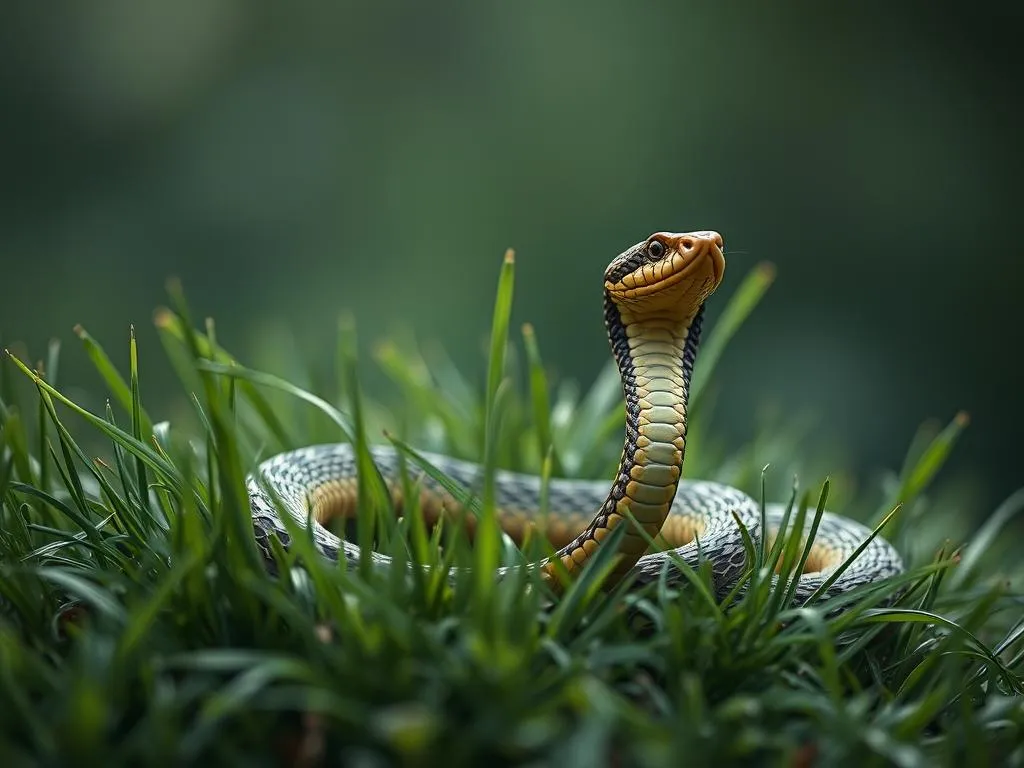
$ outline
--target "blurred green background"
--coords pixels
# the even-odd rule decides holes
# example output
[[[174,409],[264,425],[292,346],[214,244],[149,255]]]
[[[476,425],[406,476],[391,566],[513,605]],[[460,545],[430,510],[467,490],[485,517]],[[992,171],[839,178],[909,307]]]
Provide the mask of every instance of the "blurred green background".
[[[777,265],[777,282],[725,356],[717,375],[716,422],[725,441],[749,441],[772,408],[785,419],[811,415],[804,450],[829,450],[868,479],[881,468],[897,468],[919,423],[967,410],[972,421],[947,475],[968,492],[962,515],[979,517],[1020,482],[1022,324],[1016,310],[1024,285],[1016,217],[1020,209],[1019,5],[964,7],[960,16],[929,4],[489,2],[267,4],[236,0],[95,0],[89,3],[7,3],[0,31],[2,300],[0,334],[42,359],[49,338],[65,340],[61,380],[75,395],[100,408],[102,388],[70,330],[80,322],[125,364],[130,322],[141,339],[144,394],[158,419],[182,405],[150,320],[169,276],[180,276],[197,313],[215,317],[221,342],[245,361],[289,375],[289,358],[330,367],[339,311],[351,312],[366,343],[411,326],[419,338],[441,341],[463,368],[480,377],[498,266],[506,246],[517,251],[516,322],[532,321],[555,374],[589,382],[609,355],[601,321],[601,272],[613,255],[656,230],[718,229],[725,237],[729,268],[709,311],[712,321],[745,272],[764,259]]]

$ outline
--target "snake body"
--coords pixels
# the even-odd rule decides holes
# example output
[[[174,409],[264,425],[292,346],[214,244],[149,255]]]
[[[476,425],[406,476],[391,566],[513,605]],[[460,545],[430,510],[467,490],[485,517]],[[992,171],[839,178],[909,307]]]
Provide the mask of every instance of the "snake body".
[[[548,514],[540,521],[540,477],[498,470],[494,479],[500,526],[519,542],[529,529],[539,530],[557,548],[553,555],[533,564],[553,587],[575,576],[617,526],[627,526],[618,541],[614,565],[604,584],[611,585],[628,576],[638,585],[665,574],[673,582],[683,578],[667,549],[695,568],[702,559],[709,561],[717,594],[724,595],[748,567],[739,519],[754,538],[777,536],[785,513],[780,505],[768,504],[763,512],[767,530],[761,531],[762,509],[752,498],[737,489],[715,482],[681,479],[686,442],[689,384],[699,344],[704,303],[721,281],[725,267],[722,238],[716,232],[656,233],[623,252],[606,268],[604,284],[604,322],[622,382],[626,418],[624,447],[612,486],[603,481],[551,479],[548,489]],[[291,538],[280,516],[286,513],[301,529],[310,526],[314,547],[325,557],[355,567],[360,560],[360,547],[335,535],[324,526],[331,518],[355,516],[357,505],[357,463],[352,445],[328,444],[295,449],[265,460],[247,482],[256,541],[272,566],[271,536],[287,546]],[[804,571],[798,576],[794,600],[812,595],[872,532],[853,520],[828,512],[822,516]],[[830,596],[898,574],[904,568],[898,552],[882,537],[874,537],[827,590]],[[429,524],[459,509],[458,502],[427,474],[418,479],[420,508]],[[480,486],[482,467],[446,456],[424,453],[423,458],[469,490]],[[395,449],[377,446],[370,451],[397,507],[401,508],[400,461]],[[372,551],[371,562],[378,568],[391,568],[390,557]],[[650,551],[649,541],[659,537],[667,550]],[[512,568],[506,565],[495,573],[500,578]]]

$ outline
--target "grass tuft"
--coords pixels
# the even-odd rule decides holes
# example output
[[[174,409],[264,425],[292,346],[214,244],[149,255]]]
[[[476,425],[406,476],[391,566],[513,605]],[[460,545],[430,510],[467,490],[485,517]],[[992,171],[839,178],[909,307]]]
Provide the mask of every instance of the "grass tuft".
[[[153,316],[160,340],[196,417],[188,425],[154,421],[143,392],[144,352],[130,331],[127,374],[82,327],[74,330],[110,401],[99,414],[70,399],[58,378],[60,345],[49,345],[44,366],[7,350],[0,362],[0,712],[0,756],[10,765],[89,764],[479,765],[485,764],[677,765],[688,757],[704,764],[835,765],[861,763],[905,765],[1024,764],[1024,626],[1018,562],[998,560],[995,544],[1024,506],[1024,489],[1010,497],[971,538],[922,555],[918,542],[938,539],[928,522],[945,500],[931,488],[967,423],[966,414],[914,438],[901,471],[883,488],[875,527],[911,556],[906,574],[837,599],[792,606],[793,578],[809,559],[810,545],[798,532],[815,530],[834,488],[827,478],[815,496],[794,484],[789,501],[790,532],[769,545],[746,538],[750,568],[732,594],[718,601],[708,568],[680,565],[685,579],[599,588],[611,558],[599,554],[556,600],[532,571],[496,583],[484,571],[547,552],[535,538],[516,551],[499,535],[494,504],[494,470],[500,466],[556,477],[609,477],[621,447],[621,392],[613,364],[588,389],[549,377],[533,327],[522,328],[522,351],[509,337],[515,262],[510,251],[500,267],[485,378],[479,387],[455,367],[439,345],[380,340],[372,357],[401,393],[396,402],[379,402],[365,393],[354,322],[340,322],[334,380],[308,388],[242,364],[218,344],[213,320],[196,325],[179,284],[169,284],[170,305]],[[269,573],[253,540],[244,480],[263,457],[324,439],[351,442],[359,454],[360,498],[356,542],[393,556],[395,568],[346,570],[318,558],[306,534],[287,519],[291,548],[271,542],[276,573]],[[687,476],[734,480],[763,500],[767,463],[789,463],[796,441],[770,433],[727,455],[705,449],[712,433],[708,393],[715,364],[775,277],[767,264],[749,273],[705,341],[695,372]],[[414,493],[423,474],[450,488],[478,520],[473,545],[456,520],[427,528]],[[386,440],[404,456],[402,516],[397,518],[367,448]],[[482,488],[462,489],[422,457],[426,449],[484,462]],[[448,580],[447,572],[465,565],[470,576]],[[81,447],[104,443],[98,456]]]

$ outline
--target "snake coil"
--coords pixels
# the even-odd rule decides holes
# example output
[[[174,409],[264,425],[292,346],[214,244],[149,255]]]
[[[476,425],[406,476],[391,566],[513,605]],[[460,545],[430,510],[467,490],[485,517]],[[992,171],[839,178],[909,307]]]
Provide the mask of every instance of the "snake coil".
[[[648,552],[648,541],[660,535],[672,552],[694,568],[702,559],[709,561],[718,596],[724,595],[748,567],[738,517],[753,537],[777,537],[785,515],[782,506],[769,504],[763,512],[768,531],[761,531],[761,506],[743,492],[720,483],[681,479],[686,442],[689,385],[699,344],[704,303],[721,282],[725,265],[722,237],[716,232],[656,233],[618,255],[604,271],[604,320],[619,372],[625,401],[625,443],[613,484],[584,480],[552,479],[549,486],[549,511],[541,531],[557,549],[553,555],[533,564],[554,587],[561,583],[558,571],[574,577],[616,527],[627,526],[617,543],[616,563],[605,584],[610,585],[628,576],[639,585],[666,571],[670,582],[683,579],[667,551]],[[269,540],[274,535],[287,547],[290,538],[279,514],[288,514],[299,527],[310,525],[314,546],[324,557],[353,567],[361,560],[359,547],[330,533],[324,524],[334,518],[355,515],[357,498],[355,453],[349,444],[326,444],[289,451],[265,460],[247,481],[255,536],[269,566],[274,562]],[[853,520],[825,511],[802,574],[797,577],[794,601],[809,598],[871,535],[871,531]],[[498,514],[503,529],[517,540],[539,525],[540,477],[498,470],[495,480]],[[872,539],[826,591],[830,597],[902,572],[900,554],[880,536]],[[420,507],[429,524],[459,509],[456,500],[427,475],[420,481]],[[478,465],[435,454],[423,454],[435,467],[466,487],[474,487],[482,475]],[[375,447],[371,452],[398,509],[401,505],[398,455],[393,448]],[[391,558],[372,551],[374,567],[390,568]],[[497,570],[498,578],[511,570],[506,566]]]

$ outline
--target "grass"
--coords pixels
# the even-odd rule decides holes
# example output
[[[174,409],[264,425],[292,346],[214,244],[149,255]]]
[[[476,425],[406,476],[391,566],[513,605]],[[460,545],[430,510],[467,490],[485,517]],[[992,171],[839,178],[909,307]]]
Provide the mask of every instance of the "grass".
[[[599,589],[608,561],[600,557],[556,600],[528,574],[496,582],[479,570],[539,555],[542,543],[528,540],[522,553],[499,535],[489,481],[470,505],[482,523],[472,548],[457,525],[427,530],[414,504],[397,520],[366,452],[367,443],[390,439],[408,458],[404,495],[412,499],[423,448],[484,461],[489,477],[496,465],[554,476],[609,477],[621,446],[621,393],[610,365],[589,389],[549,381],[538,338],[525,326],[521,346],[508,337],[515,260],[509,252],[500,270],[485,386],[475,386],[436,347],[380,343],[373,358],[401,394],[386,404],[362,395],[354,323],[341,322],[335,382],[303,387],[240,364],[218,345],[214,323],[195,324],[179,287],[155,317],[160,336],[192,405],[195,426],[155,421],[144,402],[134,334],[126,376],[84,328],[76,332],[110,395],[106,411],[91,414],[67,396],[58,379],[59,345],[34,369],[12,353],[0,364],[0,753],[3,765],[408,765],[846,765],[1019,765],[1024,763],[1024,596],[1010,579],[1020,565],[996,559],[994,545],[1024,502],[1024,492],[1009,498],[967,542],[946,543],[928,522],[944,503],[928,493],[967,419],[957,415],[944,430],[924,430],[911,442],[906,465],[889,479],[873,519],[911,560],[907,575],[854,596],[838,614],[818,602],[792,608],[772,586],[771,572],[793,573],[806,555],[794,537],[769,549],[751,544],[746,589],[728,608],[714,600],[706,571],[689,571],[683,589],[659,581],[639,589]],[[277,576],[269,575],[253,542],[243,479],[258,461],[280,450],[326,440],[351,440],[360,453],[359,543],[436,569],[405,578],[402,569],[345,571],[319,560],[299,530],[289,551],[275,549]],[[727,456],[712,445],[713,366],[774,278],[764,266],[749,274],[707,339],[696,371],[686,475],[721,478],[762,494],[766,461],[792,467],[794,438],[783,429]],[[829,501],[830,482],[791,494],[793,517],[813,516]],[[443,571],[455,564],[477,569],[449,584]],[[95,457],[82,445],[106,445]]]

